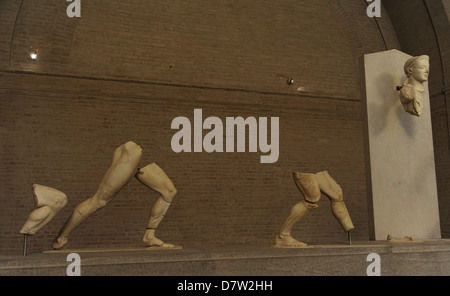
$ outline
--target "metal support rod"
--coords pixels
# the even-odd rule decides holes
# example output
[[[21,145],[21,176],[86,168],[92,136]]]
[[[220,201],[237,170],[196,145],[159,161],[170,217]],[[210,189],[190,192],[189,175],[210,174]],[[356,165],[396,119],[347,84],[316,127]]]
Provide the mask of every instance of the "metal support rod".
[[[27,256],[27,236],[29,235],[25,234],[24,233],[24,237],[23,250],[23,256]]]
[[[346,232],[348,233],[348,244],[351,245],[352,245],[351,234],[351,232],[350,231]]]

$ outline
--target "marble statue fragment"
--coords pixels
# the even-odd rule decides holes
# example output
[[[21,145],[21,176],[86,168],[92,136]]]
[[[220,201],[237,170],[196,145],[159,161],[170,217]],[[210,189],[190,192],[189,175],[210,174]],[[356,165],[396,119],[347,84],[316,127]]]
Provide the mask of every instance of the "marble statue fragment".
[[[172,244],[168,244],[155,237],[155,232],[158,226],[166,214],[171,204],[173,199],[177,193],[177,191],[174,185],[170,179],[160,167],[154,163],[152,163],[143,168],[138,170],[136,177],[140,182],[149,188],[155,190],[161,194],[152,208],[149,220],[146,229],[143,240],[144,243],[149,246],[155,246],[171,248],[175,248],[176,246]]]
[[[331,210],[333,215],[338,221],[345,232],[355,229],[343,199],[343,193],[341,188],[326,170],[315,174],[295,172],[293,174],[294,180],[304,199],[292,207],[290,212],[283,224],[276,238],[276,242],[275,247],[282,248],[297,248],[306,247],[307,244],[296,240],[292,237],[291,232],[294,226],[314,209],[319,208],[317,203],[320,199],[323,192],[329,199],[331,204]]]
[[[407,77],[407,79],[403,82],[402,86],[398,87],[400,91],[399,97],[405,111],[410,114],[420,117],[422,113],[424,100],[423,97],[423,93],[425,92],[425,88],[424,83],[428,81],[430,67],[429,62],[429,56],[425,55],[414,57],[407,60],[404,66],[404,71]]]
[[[389,234],[386,240],[389,242],[415,242],[418,240],[414,237],[409,236],[401,237],[393,237],[393,236]]]
[[[154,205],[151,211],[149,220],[143,240],[144,244],[150,247],[171,248],[179,248],[181,247],[166,243],[156,237],[155,234],[156,229],[166,213],[174,197],[177,192],[172,182],[162,169],[154,163],[148,165],[142,169],[137,168],[142,157],[142,150],[140,146],[130,140],[116,149],[113,156],[112,164],[106,172],[95,194],[82,202],[76,206],[72,214],[66,222],[52,243],[53,249],[61,249],[67,244],[69,236],[73,230],[94,213],[106,206],[133,177],[137,178],[141,183],[154,190],[160,193],[161,195]]]
[[[28,235],[32,235],[36,233],[51,221],[61,210],[67,203],[67,196],[62,192],[56,189],[47,186],[36,184],[32,185],[33,196],[35,203],[36,209],[31,212],[27,220],[20,231],[21,234]]]

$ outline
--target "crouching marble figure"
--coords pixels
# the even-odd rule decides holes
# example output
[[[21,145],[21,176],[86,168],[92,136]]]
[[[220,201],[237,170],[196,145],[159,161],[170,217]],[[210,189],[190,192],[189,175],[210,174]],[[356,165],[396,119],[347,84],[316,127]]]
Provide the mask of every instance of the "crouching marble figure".
[[[282,248],[295,248],[306,247],[307,243],[299,242],[291,236],[291,231],[294,225],[310,213],[310,212],[318,207],[317,202],[320,200],[322,192],[328,197],[331,203],[331,209],[334,216],[338,221],[342,227],[344,231],[348,232],[355,228],[352,222],[343,199],[343,193],[341,188],[330,176],[327,171],[316,173],[317,174],[293,172],[294,181],[305,199],[293,206],[288,216],[285,220],[276,238],[276,242],[275,247]]]
[[[135,143],[130,141],[122,145],[115,150],[113,157],[112,164],[106,172],[100,184],[96,193],[91,197],[82,202],[77,206],[52,243],[53,249],[61,249],[68,242],[68,238],[72,231],[91,215],[98,210],[106,206],[128,182],[133,176],[146,186],[160,193],[161,195],[152,208],[143,241],[147,245],[151,247],[172,248],[181,248],[179,247],[162,241],[155,236],[155,232],[158,226],[164,217],[173,199],[177,192],[175,187],[170,179],[159,166],[154,163],[148,165],[141,169],[137,168],[142,155],[142,148]]]
[[[407,77],[407,79],[403,82],[402,86],[398,87],[400,91],[399,97],[405,111],[410,114],[420,117],[422,113],[423,107],[423,94],[425,90],[424,84],[428,79],[430,66],[429,63],[429,58],[426,54],[421,56],[415,57],[408,59],[404,66],[404,71]]]

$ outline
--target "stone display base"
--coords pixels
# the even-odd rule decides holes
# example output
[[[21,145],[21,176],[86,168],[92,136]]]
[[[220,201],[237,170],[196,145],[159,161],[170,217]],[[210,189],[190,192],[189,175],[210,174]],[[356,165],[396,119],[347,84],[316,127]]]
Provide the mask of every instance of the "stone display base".
[[[343,244],[312,244],[305,248],[280,249],[265,245],[222,245],[192,247],[184,245],[182,249],[162,250],[151,250],[144,248],[92,249],[48,251],[41,253],[32,253],[25,256],[0,256],[0,275],[23,276],[66,276],[67,268],[71,262],[66,261],[68,253],[78,253],[81,260],[81,276],[88,276],[280,276],[366,276],[368,267],[373,262],[367,260],[369,254],[375,253],[380,256],[380,271],[382,276],[450,275],[450,240],[431,240],[404,242],[372,241],[364,242],[355,242],[351,245]]]
[[[121,252],[125,252],[148,251],[158,251],[156,250],[164,251],[177,250],[184,249],[180,246],[176,246],[170,249],[156,246],[151,246],[153,247],[147,247],[125,248],[103,248],[81,249],[69,249],[55,250],[51,250],[43,251],[44,254],[56,254],[67,253],[65,254],[74,253],[102,253]]]

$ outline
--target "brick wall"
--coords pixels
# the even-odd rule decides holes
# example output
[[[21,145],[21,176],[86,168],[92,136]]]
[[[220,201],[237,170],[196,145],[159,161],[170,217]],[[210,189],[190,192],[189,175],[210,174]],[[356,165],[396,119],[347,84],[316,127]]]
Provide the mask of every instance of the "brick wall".
[[[94,193],[111,161],[114,148],[131,139],[143,148],[142,166],[154,161],[171,177],[179,192],[157,232],[162,239],[182,245],[251,243],[271,245],[290,208],[302,198],[292,179],[292,171],[328,171],[343,188],[346,203],[356,228],[352,235],[355,240],[368,240],[368,228],[358,63],[360,54],[400,47],[388,16],[375,21],[365,16],[365,1],[259,1],[257,5],[249,1],[223,1],[214,4],[210,1],[82,1],[82,18],[70,19],[65,15],[66,3],[58,0],[24,1],[13,0],[0,2],[0,78],[0,161],[4,165],[0,172],[0,253],[21,254],[22,238],[18,233],[33,207],[31,184],[37,183],[54,187],[68,194],[69,202],[60,214],[29,241],[30,252],[48,249],[52,240],[77,204]],[[204,116],[280,117],[280,157],[276,164],[259,164],[259,153],[174,153],[169,143],[175,131],[170,129],[171,120],[179,115],[193,119],[194,108],[202,108]],[[67,248],[140,246],[150,209],[158,195],[133,179],[108,206],[93,215],[73,232]],[[346,242],[346,236],[332,216],[326,196],[321,198],[319,208],[296,226],[292,235],[305,242]],[[32,63],[28,58],[33,48],[39,48],[38,60]],[[294,78],[293,86],[286,83],[288,78]]]

